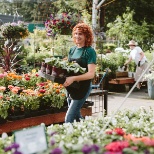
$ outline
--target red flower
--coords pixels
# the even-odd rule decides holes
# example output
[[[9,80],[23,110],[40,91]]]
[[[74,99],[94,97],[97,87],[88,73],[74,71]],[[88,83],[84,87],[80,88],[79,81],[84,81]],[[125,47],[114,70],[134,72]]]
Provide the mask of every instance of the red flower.
[[[113,135],[111,134],[116,134],[122,136],[125,134],[125,133],[122,128],[116,128],[113,130],[106,131],[106,134]]]
[[[112,133],[112,130],[110,130],[105,132],[107,133],[105,134],[112,135],[113,131]]]
[[[71,24],[70,21],[67,21],[67,24],[70,25]]]
[[[25,78],[28,82],[30,79],[30,77],[25,77]]]
[[[31,77],[27,74],[25,74],[25,77]]]
[[[42,83],[37,84],[37,86],[43,87],[44,86],[48,84],[46,82],[42,82]]]
[[[122,152],[124,148],[125,148],[129,147],[129,143],[126,141],[115,141],[117,142],[112,142],[105,146],[105,148],[107,151],[114,152]]]
[[[38,77],[40,75],[37,74],[34,76]]]
[[[43,89],[40,89],[39,92],[41,93],[45,93],[47,91]]]
[[[113,131],[118,135],[123,136],[125,133],[122,128],[115,128]]]

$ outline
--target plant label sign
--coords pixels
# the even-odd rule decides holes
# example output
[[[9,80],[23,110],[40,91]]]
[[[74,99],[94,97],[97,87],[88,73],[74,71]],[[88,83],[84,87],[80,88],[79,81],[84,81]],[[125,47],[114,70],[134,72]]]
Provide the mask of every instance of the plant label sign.
[[[31,154],[44,151],[45,150],[48,148],[47,143],[46,135],[45,131],[45,127],[41,125],[39,126],[37,126],[21,130],[17,131],[14,132],[14,137],[15,143],[19,144],[19,148],[18,150],[24,154]]]

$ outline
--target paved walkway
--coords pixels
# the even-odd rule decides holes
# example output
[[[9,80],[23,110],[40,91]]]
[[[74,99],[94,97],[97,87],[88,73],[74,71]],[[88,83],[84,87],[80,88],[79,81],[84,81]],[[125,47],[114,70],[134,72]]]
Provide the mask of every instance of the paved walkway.
[[[154,100],[150,99],[148,93],[145,93],[146,89],[144,86],[140,91],[132,92],[129,97],[125,100],[125,98],[128,93],[129,92],[119,92],[121,93],[113,92],[109,92],[108,99],[108,114],[112,114],[114,112],[118,109],[120,110],[127,109],[138,109],[143,106],[147,109],[149,109],[149,107],[152,107],[154,110]],[[124,99],[125,101],[123,104]]]

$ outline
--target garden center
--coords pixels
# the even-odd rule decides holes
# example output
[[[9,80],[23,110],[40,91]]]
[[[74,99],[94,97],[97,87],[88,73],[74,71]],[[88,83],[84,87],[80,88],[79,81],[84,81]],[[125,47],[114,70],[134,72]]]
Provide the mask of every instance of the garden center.
[[[154,154],[154,52],[154,1],[148,0],[143,0],[139,2],[132,0],[119,1],[117,0],[0,0],[0,107],[0,154]],[[96,55],[96,64],[93,78],[79,80],[82,84],[90,79],[92,89],[81,108],[82,119],[66,122],[66,118],[70,106],[67,86],[65,86],[66,82],[69,77],[76,76],[82,77],[88,73],[90,68],[93,64],[87,62],[87,67],[83,67],[80,63],[70,61],[69,57],[72,51],[70,50],[74,45],[74,35],[81,35],[79,41],[83,38],[89,40],[86,36],[86,32],[72,32],[78,23],[84,23],[91,28],[93,39],[91,50],[84,50],[81,52],[95,51]],[[142,56],[137,63],[134,59],[138,56],[132,54],[133,50],[137,52],[137,48],[141,49],[138,54]],[[69,86],[77,90],[80,85],[76,79]],[[142,68],[145,63],[147,65],[136,80],[138,69]],[[81,100],[72,98],[74,101]],[[141,63],[145,57],[144,64]]]

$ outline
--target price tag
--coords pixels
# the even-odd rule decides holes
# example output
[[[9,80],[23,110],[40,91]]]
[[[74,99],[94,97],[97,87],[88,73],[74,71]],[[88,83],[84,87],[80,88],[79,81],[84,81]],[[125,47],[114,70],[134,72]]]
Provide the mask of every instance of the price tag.
[[[47,144],[47,140],[45,131],[45,127],[41,125],[39,126],[33,127],[22,130],[16,131],[14,133],[15,139],[14,137],[15,143],[19,144],[20,148],[19,146],[19,151],[23,153],[24,154],[31,154],[44,151],[45,150],[48,148]]]

